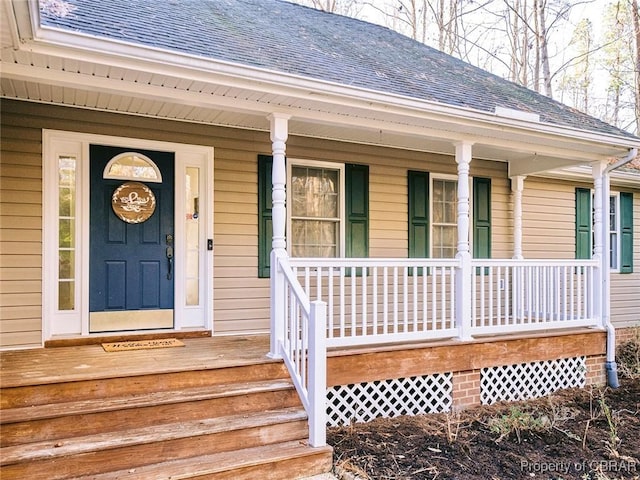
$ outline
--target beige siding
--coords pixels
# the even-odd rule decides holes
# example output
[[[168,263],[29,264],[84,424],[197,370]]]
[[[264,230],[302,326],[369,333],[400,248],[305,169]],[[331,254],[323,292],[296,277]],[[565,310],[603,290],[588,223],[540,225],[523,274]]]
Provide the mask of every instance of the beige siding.
[[[30,126],[13,126],[5,119],[11,114],[4,111],[3,103],[2,114],[0,173],[0,347],[9,345],[18,348],[41,345],[41,317],[42,295],[41,287],[42,243],[42,193],[41,130]]]
[[[525,258],[540,259],[548,258],[557,259],[575,259],[575,187],[569,184],[548,179],[541,179],[529,177],[524,181],[523,202],[523,254]]]
[[[0,307],[1,347],[40,346],[42,293],[41,289],[42,237],[41,132],[44,128],[214,146],[214,317],[216,333],[267,331],[269,321],[269,281],[257,277],[257,154],[272,151],[268,132],[256,132],[142,118],[2,100],[2,170],[0,174],[0,202],[2,221],[0,232]],[[370,168],[370,256],[375,257],[407,257],[407,170],[425,170],[433,173],[456,174],[453,157],[304,138],[291,137],[287,145],[287,157],[368,164]],[[525,256],[532,258],[573,258],[574,246],[573,188],[572,184],[531,178],[526,180],[524,198]],[[470,175],[492,177],[492,257],[509,259],[512,255],[512,197],[505,164],[473,160]],[[638,300],[634,302],[633,285],[623,280],[616,288],[616,311],[640,311]],[[640,269],[640,243],[636,241],[636,270]],[[636,238],[640,239],[640,219],[636,208]],[[638,281],[637,273],[626,277]],[[635,198],[637,208],[640,201],[639,193]],[[551,253],[548,246],[552,243],[556,246]]]

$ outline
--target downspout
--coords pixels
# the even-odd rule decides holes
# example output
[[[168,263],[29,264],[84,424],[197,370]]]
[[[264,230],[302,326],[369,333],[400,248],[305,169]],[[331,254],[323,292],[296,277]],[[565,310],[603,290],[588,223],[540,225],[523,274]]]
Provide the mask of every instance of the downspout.
[[[607,333],[606,358],[605,366],[606,370],[607,386],[614,388],[619,388],[616,359],[616,334],[610,318],[610,270],[608,261],[604,260],[601,265],[606,265],[607,268],[603,268],[603,298],[607,300],[602,302],[603,308],[602,314],[603,318],[603,323]],[[610,180],[609,176],[610,172],[628,163],[636,157],[638,152],[636,148],[632,148],[625,157],[610,165],[604,170],[603,179],[603,205],[608,205],[608,201],[610,193]],[[604,235],[606,248],[603,250],[608,253],[603,255],[604,259],[608,258],[609,246],[609,235]]]

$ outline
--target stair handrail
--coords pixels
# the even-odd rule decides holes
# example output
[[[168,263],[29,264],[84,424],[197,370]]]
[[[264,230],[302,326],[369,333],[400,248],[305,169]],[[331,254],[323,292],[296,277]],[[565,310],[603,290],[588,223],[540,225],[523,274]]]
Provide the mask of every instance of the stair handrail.
[[[279,343],[279,350],[308,416],[309,428],[309,444],[314,447],[326,446],[326,350],[326,301],[311,301],[296,277],[289,263],[287,256],[275,256],[277,263],[276,274],[281,275],[284,282],[281,298],[275,299],[285,305],[281,310],[284,314],[284,334]]]

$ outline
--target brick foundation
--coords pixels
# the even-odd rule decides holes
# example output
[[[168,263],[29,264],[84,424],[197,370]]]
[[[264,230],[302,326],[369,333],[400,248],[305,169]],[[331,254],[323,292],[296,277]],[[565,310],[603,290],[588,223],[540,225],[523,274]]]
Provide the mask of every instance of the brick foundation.
[[[453,373],[452,382],[452,406],[454,411],[458,411],[467,408],[480,405],[480,370],[474,370],[470,371],[458,372]]]
[[[586,375],[586,386],[601,386],[606,384],[606,370],[605,365],[606,359],[605,355],[586,357],[586,366],[587,370]]]
[[[616,346],[619,346],[632,340],[636,339],[640,340],[640,326],[632,327],[616,329]]]

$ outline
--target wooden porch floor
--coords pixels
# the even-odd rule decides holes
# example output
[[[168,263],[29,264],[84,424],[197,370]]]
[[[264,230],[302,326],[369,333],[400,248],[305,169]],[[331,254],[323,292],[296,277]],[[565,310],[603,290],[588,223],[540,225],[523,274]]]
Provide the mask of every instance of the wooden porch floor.
[[[0,353],[0,384],[3,388],[21,386],[47,384],[63,382],[143,375],[149,374],[181,372],[280,362],[266,357],[269,350],[269,335],[251,335],[249,336],[237,336],[190,338],[180,339],[186,346],[167,348],[114,352],[106,352],[100,344],[36,349],[15,351],[7,351]]]
[[[0,384],[3,388],[146,375],[206,370],[279,363],[284,370],[282,361],[269,358],[269,334],[259,335],[183,338],[184,347],[179,347],[113,352],[106,352],[100,344],[81,345],[0,352]],[[426,367],[429,373],[448,370],[464,371],[502,364],[506,355],[511,363],[518,363],[577,355],[595,355],[604,352],[605,333],[597,329],[577,328],[567,330],[477,338],[472,341],[445,340],[331,349],[328,353],[328,385],[332,385],[362,381],[370,376],[389,378],[399,374],[414,375],[414,371],[405,371],[403,366],[413,365],[423,371]],[[357,368],[358,358],[364,358],[364,364]],[[340,377],[347,373],[347,379]]]

